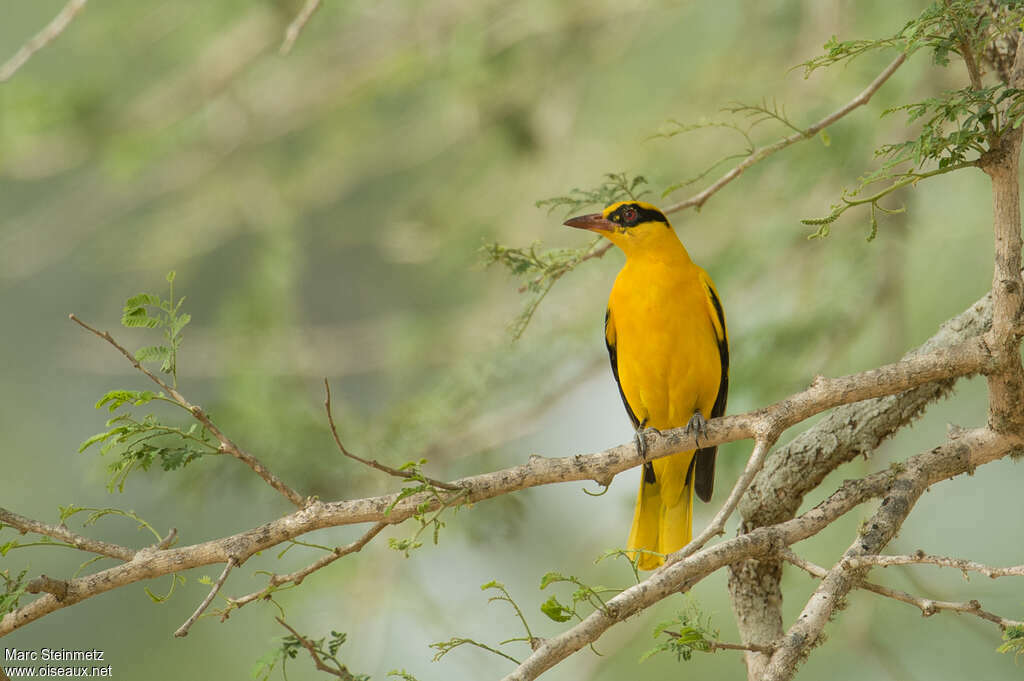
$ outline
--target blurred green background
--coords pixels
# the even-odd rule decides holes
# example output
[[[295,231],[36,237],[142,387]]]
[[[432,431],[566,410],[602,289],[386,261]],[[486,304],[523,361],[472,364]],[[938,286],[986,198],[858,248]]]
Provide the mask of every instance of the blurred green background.
[[[395,465],[423,456],[430,474],[448,479],[521,463],[532,453],[553,456],[599,451],[633,436],[606,363],[600,323],[620,253],[587,263],[558,282],[521,340],[513,345],[505,328],[523,304],[517,280],[479,264],[482,244],[581,246],[586,240],[533,202],[623,171],[648,177],[656,203],[684,199],[687,188],[662,201],[660,189],[697,174],[723,154],[743,151],[739,136],[721,129],[651,140],[666,122],[718,117],[729,102],[775,101],[804,126],[850,100],[893,56],[876,53],[806,79],[793,66],[815,55],[828,37],[879,37],[895,31],[927,3],[836,0],[677,3],[459,0],[323,3],[288,56],[277,53],[285,29],[302,4],[296,0],[139,2],[90,2],[66,32],[0,88],[0,432],[3,436],[2,506],[53,523],[60,505],[128,508],[187,545],[249,528],[290,510],[280,497],[236,461],[209,457],[180,472],[136,474],[122,493],[106,493],[106,459],[76,449],[108,416],[91,406],[107,389],[149,387],[114,350],[67,321],[69,311],[112,332],[132,349],[158,340],[141,331],[117,329],[122,301],[138,291],[165,292],[164,274],[173,269],[192,318],[180,360],[180,387],[227,432],[301,492],[337,500],[394,491],[394,481],[339,457],[325,425],[321,379],[331,378],[340,430],[349,449]],[[898,72],[869,105],[829,129],[830,145],[811,139],[753,168],[704,206],[672,217],[692,256],[713,274],[725,305],[732,339],[731,413],[762,406],[805,386],[816,373],[841,374],[895,360],[989,289],[991,258],[987,181],[979,171],[942,176],[891,198],[907,215],[881,218],[878,238],[869,244],[867,213],[850,210],[824,240],[808,241],[800,218],[826,215],[842,189],[875,164],[872,149],[903,137],[901,116],[878,117],[882,109],[967,82],[961,65],[937,69],[922,52]],[[451,514],[439,540],[405,558],[383,539],[412,534],[407,523],[278,597],[293,627],[311,636],[348,632],[340,656],[352,670],[380,679],[402,667],[422,680],[501,678],[512,666],[500,657],[466,647],[433,664],[429,643],[465,635],[490,644],[522,634],[510,608],[477,587],[494,579],[506,584],[542,637],[563,630],[539,612],[541,576],[552,569],[594,583],[625,587],[632,577],[625,563],[593,560],[625,542],[638,476],[629,471],[600,499],[584,495],[580,483],[531,490]],[[250,604],[223,623],[205,617],[185,640],[170,636],[209,590],[197,578],[220,574],[213,566],[189,573],[168,602],[154,605],[142,587],[163,593],[171,579],[122,588],[47,617],[5,638],[5,647],[103,648],[116,679],[244,678],[281,635],[272,604]],[[925,620],[911,607],[858,591],[798,676],[805,679],[1020,678],[1022,667],[997,652],[998,632],[976,618],[944,614]],[[1020,564],[1024,529],[1016,467],[1004,460],[930,490],[890,549],[964,556],[992,564]],[[739,654],[723,652],[681,663],[662,655],[638,665],[655,625],[694,600],[729,642],[737,639],[722,572],[620,627],[543,677],[557,679],[745,678]],[[975,379],[868,460],[835,472],[812,504],[847,477],[859,476],[941,442],[948,423],[975,425],[985,420],[985,384]],[[876,571],[874,579],[927,597],[980,600],[987,609],[1020,619],[1024,604],[1018,585],[923,568]],[[1,1],[0,60],[11,55],[61,9],[63,0]],[[222,593],[238,597],[266,584],[256,570],[292,571],[319,553],[297,546],[280,559],[270,551],[234,571]],[[11,550],[0,568],[67,576],[84,559],[60,548]],[[871,508],[865,506],[796,549],[811,560],[831,566]],[[743,465],[750,443],[723,446],[715,501],[697,508],[697,528],[709,521]],[[152,541],[130,522],[107,518],[85,533],[136,546]],[[790,622],[815,583],[790,569],[783,583]],[[340,528],[306,538],[333,546],[356,537],[360,528]],[[290,679],[320,678],[302,657],[288,665]],[[788,131],[763,123],[754,138],[766,143]],[[525,658],[524,644],[503,648]]]

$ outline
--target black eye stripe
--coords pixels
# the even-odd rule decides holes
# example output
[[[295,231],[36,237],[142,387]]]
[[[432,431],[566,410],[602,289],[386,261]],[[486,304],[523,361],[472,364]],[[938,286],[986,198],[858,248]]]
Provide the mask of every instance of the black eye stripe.
[[[631,227],[646,222],[662,222],[668,225],[668,221],[664,214],[656,209],[645,208],[635,203],[629,203],[621,206],[610,215],[610,219],[627,227]]]

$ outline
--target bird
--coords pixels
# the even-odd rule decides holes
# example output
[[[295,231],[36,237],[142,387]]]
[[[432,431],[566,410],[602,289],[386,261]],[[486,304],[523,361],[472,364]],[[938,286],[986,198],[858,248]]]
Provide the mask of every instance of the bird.
[[[604,334],[612,371],[627,413],[633,425],[637,449],[644,462],[634,515],[627,543],[627,555],[642,570],[652,570],[664,564],[664,557],[689,543],[692,536],[693,491],[705,502],[710,501],[713,491],[717,447],[704,447],[646,461],[648,432],[681,427],[706,438],[706,420],[725,414],[729,380],[729,347],[724,310],[710,275],[694,263],[665,214],[653,205],[636,199],[609,204],[602,212],[570,218],[563,224],[599,234],[624,252],[626,259],[611,289],[605,319]]]

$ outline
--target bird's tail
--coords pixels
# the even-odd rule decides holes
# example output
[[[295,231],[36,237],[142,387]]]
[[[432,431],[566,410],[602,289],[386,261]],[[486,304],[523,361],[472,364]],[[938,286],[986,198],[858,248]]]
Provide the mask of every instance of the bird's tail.
[[[645,468],[641,481],[632,525],[627,545],[632,560],[639,553],[639,569],[652,570],[663,564],[664,560],[659,554],[668,554],[680,549],[692,539],[693,480],[689,470],[694,453],[690,451],[655,460],[649,464],[654,471]]]

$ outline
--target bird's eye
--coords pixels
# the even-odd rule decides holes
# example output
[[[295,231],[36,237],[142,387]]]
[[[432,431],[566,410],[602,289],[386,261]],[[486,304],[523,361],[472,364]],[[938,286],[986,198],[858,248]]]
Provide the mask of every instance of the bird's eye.
[[[622,211],[622,216],[625,224],[630,225],[635,224],[637,219],[637,212],[634,207],[629,207]]]

